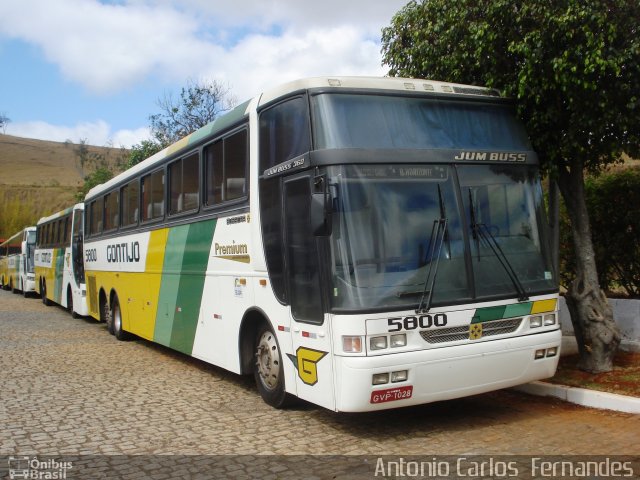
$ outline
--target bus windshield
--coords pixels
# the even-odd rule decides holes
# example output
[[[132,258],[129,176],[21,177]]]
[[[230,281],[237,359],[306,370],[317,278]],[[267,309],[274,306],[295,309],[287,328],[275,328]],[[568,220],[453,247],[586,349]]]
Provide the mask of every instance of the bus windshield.
[[[394,95],[348,94],[320,94],[311,98],[314,109],[315,149],[354,148],[379,149],[481,149],[532,150],[525,128],[514,118],[512,108],[506,104],[448,100]]]
[[[382,166],[352,165],[329,167],[328,172],[334,200],[333,229],[331,239],[332,287],[331,294],[333,310],[364,310],[378,308],[415,308],[431,285],[428,281],[429,271],[437,276],[433,282],[432,305],[460,303],[499,297],[518,296],[512,280],[496,254],[482,237],[474,238],[474,227],[481,225],[499,246],[527,295],[556,289],[543,223],[542,197],[534,168],[520,165],[388,165]],[[446,229],[439,249],[434,249],[434,222],[446,217]],[[432,264],[437,260],[439,264],[434,273]],[[474,226],[470,213],[474,207]]]

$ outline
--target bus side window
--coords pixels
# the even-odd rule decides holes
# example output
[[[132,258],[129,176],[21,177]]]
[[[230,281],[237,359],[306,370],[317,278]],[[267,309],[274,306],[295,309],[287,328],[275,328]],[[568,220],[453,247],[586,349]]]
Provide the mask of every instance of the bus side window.
[[[124,186],[121,190],[121,198],[120,202],[122,211],[121,218],[121,225],[124,227],[135,225],[137,225],[139,218],[139,180],[135,179]]]
[[[142,192],[143,198],[142,205],[143,221],[163,218],[164,214],[164,170],[158,170],[142,178]]]
[[[310,151],[311,144],[308,99],[304,96],[293,98],[272,107],[260,114],[260,157],[259,170],[261,174],[267,169]]]

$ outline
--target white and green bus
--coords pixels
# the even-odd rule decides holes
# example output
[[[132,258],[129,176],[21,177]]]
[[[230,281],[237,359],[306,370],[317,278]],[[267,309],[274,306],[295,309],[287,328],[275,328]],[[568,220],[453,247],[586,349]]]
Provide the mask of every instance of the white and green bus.
[[[67,309],[73,317],[88,315],[84,274],[83,251],[83,214],[84,204],[80,203],[41,219],[37,222],[37,237],[35,257],[36,290],[41,297],[44,304],[48,306],[55,303]]]
[[[15,293],[19,291],[26,297],[35,290],[34,273],[34,259],[36,232],[36,227],[27,227],[14,235],[4,242],[0,244],[0,284],[4,289],[8,289]]]
[[[488,89],[416,79],[376,78],[312,78],[268,90],[182,140],[91,191],[85,196],[85,263],[90,315],[107,322],[110,331],[122,340],[134,334],[240,374],[254,374],[259,393],[268,404],[280,408],[295,396],[335,411],[368,411],[426,403],[485,392],[552,376],[557,366],[561,335],[557,319],[558,281],[551,262],[537,157],[509,102]]]

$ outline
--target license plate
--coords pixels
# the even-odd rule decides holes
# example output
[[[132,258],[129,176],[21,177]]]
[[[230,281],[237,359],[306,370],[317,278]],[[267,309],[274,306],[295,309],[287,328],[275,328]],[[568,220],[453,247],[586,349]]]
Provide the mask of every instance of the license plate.
[[[387,402],[394,401],[411,398],[413,389],[413,386],[403,386],[389,389],[374,391],[371,395],[370,403],[374,404]]]

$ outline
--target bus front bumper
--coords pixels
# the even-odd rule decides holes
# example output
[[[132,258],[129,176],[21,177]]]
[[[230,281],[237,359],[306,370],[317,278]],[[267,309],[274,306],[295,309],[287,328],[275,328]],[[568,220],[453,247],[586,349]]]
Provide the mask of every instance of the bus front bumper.
[[[511,338],[417,351],[365,357],[336,357],[336,410],[348,412],[371,411],[422,404],[483,393],[550,377],[554,375],[560,356],[561,330]],[[389,382],[381,385],[371,385],[374,374],[389,374]],[[391,382],[392,374],[398,371],[401,379],[405,370],[408,374],[405,381]]]

